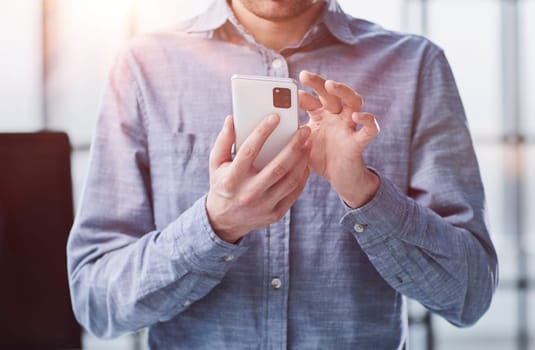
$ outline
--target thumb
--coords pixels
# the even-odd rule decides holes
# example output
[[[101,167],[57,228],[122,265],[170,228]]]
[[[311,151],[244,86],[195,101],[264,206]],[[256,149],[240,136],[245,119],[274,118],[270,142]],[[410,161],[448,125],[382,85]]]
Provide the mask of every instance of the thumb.
[[[352,115],[352,119],[354,123],[362,125],[360,129],[354,135],[355,141],[362,146],[362,148],[366,147],[380,132],[380,128],[378,123],[374,115],[370,113],[362,112],[353,112]]]
[[[228,115],[224,122],[223,128],[219,133],[217,137],[211,152],[209,161],[210,167],[210,171],[214,171],[218,168],[224,163],[232,161],[232,157],[231,152],[232,146],[235,141],[235,135],[233,121],[233,117]]]

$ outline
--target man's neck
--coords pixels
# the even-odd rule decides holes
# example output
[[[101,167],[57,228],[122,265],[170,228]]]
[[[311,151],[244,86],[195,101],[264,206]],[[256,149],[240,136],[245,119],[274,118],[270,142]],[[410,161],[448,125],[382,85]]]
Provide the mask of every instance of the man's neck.
[[[305,34],[317,19],[321,13],[324,5],[323,1],[320,1],[307,10],[297,16],[284,20],[279,20],[275,21],[262,18],[250,11],[238,0],[232,0],[230,4],[235,16],[241,25],[254,37],[257,42],[278,52],[284,48],[301,41]]]

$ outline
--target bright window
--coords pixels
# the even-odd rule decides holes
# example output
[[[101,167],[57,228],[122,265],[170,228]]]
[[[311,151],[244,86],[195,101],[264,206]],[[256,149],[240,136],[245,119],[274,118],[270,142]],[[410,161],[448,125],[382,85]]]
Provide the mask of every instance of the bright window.
[[[500,286],[491,309],[474,328],[459,330],[436,317],[431,318],[432,327],[420,322],[426,313],[413,302],[410,307],[412,323],[410,349],[417,350],[425,349],[429,340],[438,349],[519,349],[528,339],[522,337],[522,328],[535,335],[535,292],[532,288],[535,284],[535,100],[535,39],[535,0],[379,0],[369,1],[339,0],[342,7],[354,16],[374,21],[389,29],[426,35],[444,49],[453,69],[466,110],[480,164],[488,201],[489,222],[500,260]],[[76,203],[87,167],[89,147],[107,74],[116,54],[132,34],[168,27],[180,20],[196,15],[209,4],[209,0],[196,1],[176,0],[46,0],[46,17],[40,0],[19,0],[6,3],[0,15],[0,53],[2,57],[0,68],[0,131],[30,131],[44,127],[67,130],[74,145],[73,169]],[[85,335],[85,349],[141,349],[139,338],[127,337],[117,341],[102,342]],[[531,339],[531,348],[535,347],[535,339]],[[43,18],[47,20],[43,33]],[[511,89],[519,93],[512,96]]]

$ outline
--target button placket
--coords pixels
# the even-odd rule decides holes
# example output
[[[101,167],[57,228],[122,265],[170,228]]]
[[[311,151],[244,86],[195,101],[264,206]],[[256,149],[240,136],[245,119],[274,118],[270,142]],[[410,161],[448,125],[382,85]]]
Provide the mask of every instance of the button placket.
[[[287,342],[288,300],[289,270],[290,216],[290,212],[285,214],[284,218],[270,225],[269,228],[270,235],[267,239],[268,247],[268,257],[267,282],[265,287],[267,288],[266,319],[268,329],[270,330],[266,338],[266,348],[271,348],[280,349],[285,348]]]

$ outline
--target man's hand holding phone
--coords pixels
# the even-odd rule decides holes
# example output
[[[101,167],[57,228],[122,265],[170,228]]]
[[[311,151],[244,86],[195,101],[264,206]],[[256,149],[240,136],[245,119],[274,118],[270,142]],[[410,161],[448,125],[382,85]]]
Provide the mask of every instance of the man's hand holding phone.
[[[274,113],[265,117],[262,121],[246,139],[232,160],[231,149],[235,141],[233,117],[227,117],[210,155],[210,188],[207,198],[206,207],[210,223],[218,236],[228,242],[234,243],[250,232],[267,226],[281,219],[297,199],[303,190],[309,175],[310,144],[308,140],[311,133],[309,126],[304,126],[298,129],[289,142],[278,155],[261,170],[257,170],[253,164],[265,142],[280,122],[280,117]]]
[[[270,78],[235,76],[233,88],[234,105],[240,113],[240,133],[236,133],[233,117],[228,117],[217,139],[210,158],[210,186],[206,206],[209,218],[214,231],[223,239],[229,242],[235,242],[253,230],[259,229],[279,220],[295,202],[303,190],[309,175],[309,169],[328,180],[344,201],[352,208],[360,207],[372,198],[379,186],[379,178],[366,167],[362,155],[366,147],[380,132],[374,115],[361,112],[362,98],[348,86],[328,80],[310,72],[301,72],[300,81],[317,93],[317,97],[299,90],[300,108],[308,112],[310,119],[309,123],[298,130],[280,152],[285,137],[280,134],[288,131],[297,124],[294,98],[288,97],[288,105],[278,105],[275,93],[279,88],[278,84],[290,83],[290,89],[295,89],[292,82],[277,81]],[[274,107],[285,113],[284,126],[280,128],[281,116],[271,113],[260,122],[255,121],[255,109],[268,110]],[[230,148],[239,138],[237,156],[232,160]],[[273,101],[262,97],[273,88]],[[262,150],[264,156],[261,163],[257,159]],[[250,135],[247,129],[251,130],[258,123]],[[270,162],[270,156],[277,154]],[[267,141],[269,147],[264,147]]]

